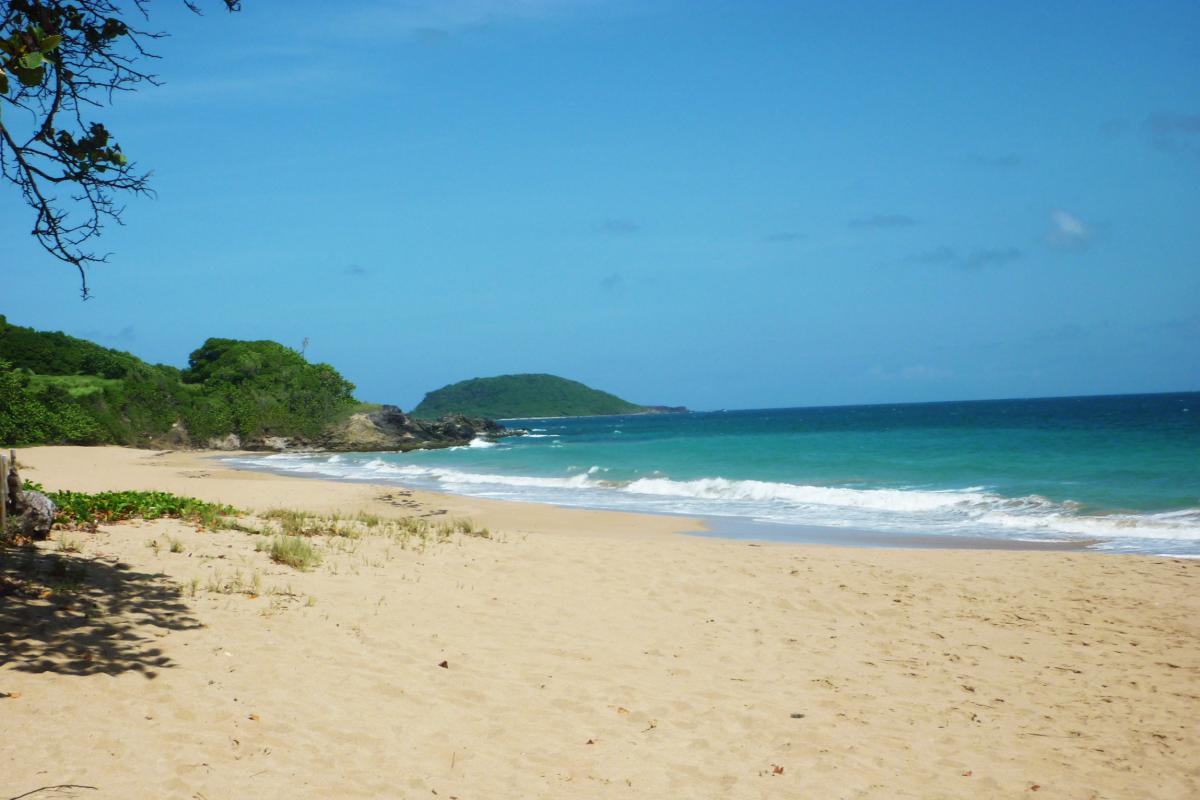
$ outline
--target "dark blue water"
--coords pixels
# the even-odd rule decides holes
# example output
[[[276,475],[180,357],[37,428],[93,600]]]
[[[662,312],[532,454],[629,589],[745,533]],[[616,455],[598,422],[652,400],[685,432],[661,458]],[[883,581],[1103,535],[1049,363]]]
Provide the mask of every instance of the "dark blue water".
[[[286,455],[246,460],[247,465],[332,477],[394,481],[462,494],[573,505],[752,519],[766,523],[947,536],[987,536],[1040,541],[1087,541],[1107,550],[1200,555],[1200,393],[1146,395],[761,410],[516,421],[509,424],[531,429],[531,436],[450,450],[395,454]]]

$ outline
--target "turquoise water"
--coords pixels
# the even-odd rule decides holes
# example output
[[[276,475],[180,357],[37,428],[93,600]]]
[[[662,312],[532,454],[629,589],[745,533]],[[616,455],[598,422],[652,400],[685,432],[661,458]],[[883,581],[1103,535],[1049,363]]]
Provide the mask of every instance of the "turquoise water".
[[[447,450],[394,454],[284,455],[237,459],[244,466],[352,480],[387,481],[460,494],[568,505],[747,519],[777,525],[784,539],[788,525],[946,536],[986,536],[1038,541],[1083,542],[1105,550],[1200,555],[1200,393],[787,409],[513,421],[508,424],[530,429],[529,436]]]

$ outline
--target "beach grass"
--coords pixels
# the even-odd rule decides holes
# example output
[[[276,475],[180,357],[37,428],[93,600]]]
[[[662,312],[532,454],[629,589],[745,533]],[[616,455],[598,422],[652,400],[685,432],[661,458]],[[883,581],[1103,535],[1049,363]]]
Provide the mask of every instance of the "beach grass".
[[[311,569],[321,562],[320,553],[306,540],[298,536],[286,535],[279,535],[274,537],[269,548],[269,557],[274,561],[304,571]]]

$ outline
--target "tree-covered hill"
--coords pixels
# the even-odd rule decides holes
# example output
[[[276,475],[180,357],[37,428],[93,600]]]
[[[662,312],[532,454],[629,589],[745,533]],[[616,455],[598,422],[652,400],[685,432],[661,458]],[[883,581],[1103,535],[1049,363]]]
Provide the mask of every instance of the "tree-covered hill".
[[[158,444],[202,444],[234,433],[243,443],[274,437],[311,437],[358,406],[352,395],[354,387],[327,364],[309,364],[301,355],[275,342],[210,339],[190,356],[188,369],[146,363],[133,355],[70,336],[12,325],[0,314],[0,445],[21,445],[46,443],[151,445]]]
[[[648,409],[578,382],[547,374],[518,374],[465,380],[428,393],[423,400],[412,412],[412,417],[431,418],[453,413],[499,419],[529,417],[579,416],[639,413]]]

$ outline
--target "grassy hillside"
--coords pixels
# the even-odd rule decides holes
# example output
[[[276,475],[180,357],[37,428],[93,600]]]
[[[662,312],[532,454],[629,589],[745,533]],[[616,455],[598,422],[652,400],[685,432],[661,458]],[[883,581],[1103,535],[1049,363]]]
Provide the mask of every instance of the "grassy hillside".
[[[275,342],[210,339],[191,354],[187,370],[147,363],[130,354],[67,335],[11,325],[0,314],[0,445],[21,445],[51,443],[144,445],[179,440],[185,433],[192,443],[202,444],[215,437],[237,434],[244,441],[270,436],[312,436],[357,404],[352,395],[354,387],[327,364],[309,364],[301,355]]]
[[[611,394],[591,388],[578,382],[547,374],[519,374],[467,380],[450,385],[429,393],[413,411],[412,416],[420,418],[433,418],[452,413],[497,419],[523,417],[577,416],[636,413],[646,408],[623,400]]]

